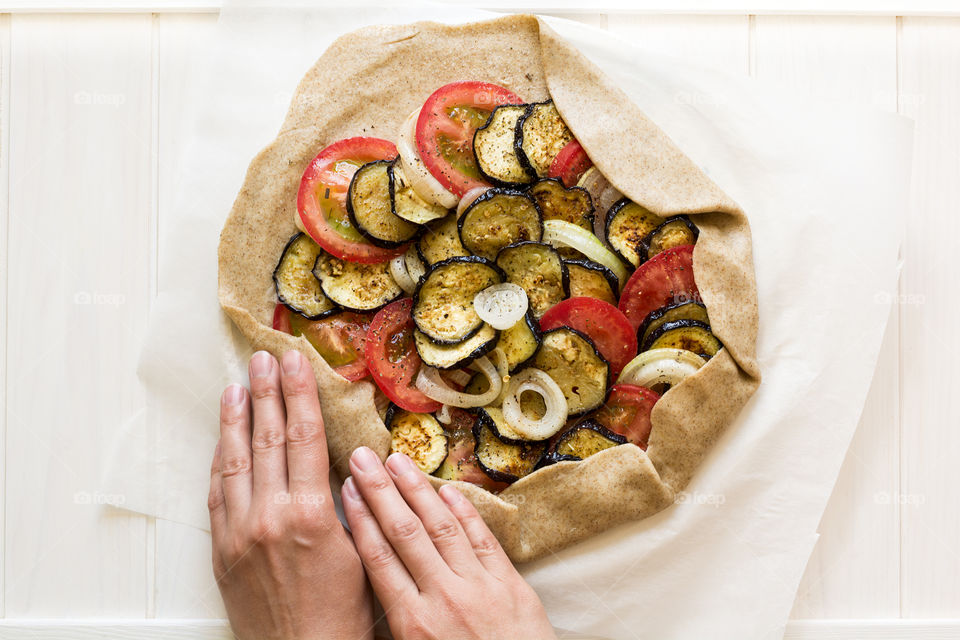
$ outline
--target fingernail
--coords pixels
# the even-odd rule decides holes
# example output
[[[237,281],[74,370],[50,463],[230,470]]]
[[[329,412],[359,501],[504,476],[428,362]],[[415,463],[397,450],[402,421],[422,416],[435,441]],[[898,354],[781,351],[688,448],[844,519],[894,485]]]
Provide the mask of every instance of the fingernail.
[[[398,477],[417,470],[410,458],[401,453],[393,453],[386,459],[386,465],[393,475]]]
[[[444,485],[438,492],[442,499],[449,505],[453,506],[463,500],[463,496],[458,489],[451,485]]]
[[[362,471],[370,471],[376,468],[379,463],[379,458],[370,448],[363,446],[356,449],[352,455],[352,459],[357,468]]]
[[[360,500],[360,495],[353,481],[352,477],[348,477],[344,482],[342,488],[342,497],[355,501]]]
[[[224,393],[224,402],[228,405],[233,406],[241,404],[243,400],[243,387],[237,383],[233,383],[227,387]]]
[[[287,375],[294,375],[300,372],[302,356],[297,350],[290,350],[284,354],[282,361],[283,372]]]
[[[250,363],[250,376],[253,378],[263,377],[269,375],[272,369],[273,356],[265,351],[257,351],[252,357]]]

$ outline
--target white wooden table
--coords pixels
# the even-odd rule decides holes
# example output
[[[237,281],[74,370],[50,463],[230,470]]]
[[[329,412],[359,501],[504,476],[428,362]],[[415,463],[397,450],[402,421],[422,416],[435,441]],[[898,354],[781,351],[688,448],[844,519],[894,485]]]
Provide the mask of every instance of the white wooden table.
[[[156,283],[156,238],[173,200],[172,161],[185,141],[174,135],[180,117],[183,73],[218,18],[215,3],[192,0],[174,2],[66,0],[56,4],[20,2],[0,9],[0,357],[2,548],[0,638],[229,637],[210,570],[207,535],[187,527],[100,507],[123,498],[96,493],[104,444],[145,402],[134,369]],[[493,4],[497,9],[539,9],[596,24],[692,61],[796,87],[826,100],[842,100],[898,111],[916,119],[913,202],[901,219],[903,277],[863,418],[820,528],[822,534],[796,598],[787,638],[960,638],[960,414],[956,402],[960,353],[955,289],[960,260],[960,18],[948,2],[904,6],[882,4],[868,16],[857,3],[808,5],[803,16],[777,5],[746,9],[689,1],[669,16],[650,3],[592,5],[590,14],[571,5],[535,2]],[[852,242],[870,242],[867,229]]]

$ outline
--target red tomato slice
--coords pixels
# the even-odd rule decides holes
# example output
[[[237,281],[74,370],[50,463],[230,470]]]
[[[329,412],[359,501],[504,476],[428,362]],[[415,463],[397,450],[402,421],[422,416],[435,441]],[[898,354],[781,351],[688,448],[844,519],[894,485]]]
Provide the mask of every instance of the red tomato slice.
[[[589,297],[575,297],[564,300],[550,308],[541,319],[540,324],[543,331],[565,326],[578,330],[590,338],[601,354],[610,363],[611,375],[615,377],[632,358],[636,357],[638,347],[636,333],[623,313],[608,302]]]
[[[460,197],[472,188],[489,185],[483,178],[477,166],[473,150],[473,137],[476,129],[484,125],[493,109],[498,105],[523,103],[520,98],[505,88],[489,83],[471,82],[455,82],[441,87],[429,96],[421,109],[416,126],[416,138],[417,150],[427,169],[445,188]]]
[[[656,392],[641,386],[622,384],[612,387],[606,403],[591,416],[612,431],[626,437],[628,441],[646,450],[652,426],[651,419],[651,411],[660,396]]]
[[[683,301],[700,300],[700,295],[694,279],[693,258],[694,245],[682,245],[662,252],[639,266],[624,286],[619,303],[619,308],[637,331],[649,313],[662,307]]]
[[[583,148],[577,140],[573,139],[565,145],[554,159],[548,171],[548,176],[560,178],[564,185],[568,187],[576,185],[581,177],[593,164]]]
[[[281,303],[276,306],[273,321],[273,328],[295,336],[303,335],[333,369],[340,375],[350,381],[360,380],[368,375],[367,367],[364,356],[364,349],[367,331],[371,321],[371,315],[344,311],[316,320],[308,320],[299,314],[292,312]]]
[[[463,409],[451,408],[451,423],[444,426],[448,436],[448,455],[441,468],[447,472],[441,477],[471,483],[479,486],[493,493],[497,493],[508,487],[508,483],[493,480],[482,469],[476,459],[475,452],[475,440],[472,433],[472,429],[476,416]]]
[[[384,262],[404,253],[406,247],[383,249],[370,244],[352,224],[346,210],[346,197],[351,178],[358,168],[369,161],[396,158],[397,152],[393,142],[371,137],[354,137],[336,142],[323,149],[310,163],[303,174],[298,194],[297,206],[301,222],[307,234],[325,250],[336,257],[353,262],[368,263]]]
[[[413,385],[422,363],[415,346],[413,337],[414,323],[412,317],[412,299],[405,298],[387,305],[375,315],[368,330],[365,349],[366,359],[374,381],[387,397],[398,406],[410,412],[427,413],[439,410],[442,405],[426,396]]]

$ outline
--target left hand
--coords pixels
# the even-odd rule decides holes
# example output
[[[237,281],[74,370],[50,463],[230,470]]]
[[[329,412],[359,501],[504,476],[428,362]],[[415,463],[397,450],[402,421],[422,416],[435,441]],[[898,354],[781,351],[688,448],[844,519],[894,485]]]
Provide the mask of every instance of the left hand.
[[[256,352],[250,362],[251,393],[236,383],[226,389],[221,400],[220,439],[213,459],[209,500],[214,571],[235,635],[242,640],[341,638],[359,640],[373,637],[372,595],[352,540],[337,518],[328,481],[328,455],[316,383],[311,366],[297,350],[284,354],[282,367],[269,352]]]

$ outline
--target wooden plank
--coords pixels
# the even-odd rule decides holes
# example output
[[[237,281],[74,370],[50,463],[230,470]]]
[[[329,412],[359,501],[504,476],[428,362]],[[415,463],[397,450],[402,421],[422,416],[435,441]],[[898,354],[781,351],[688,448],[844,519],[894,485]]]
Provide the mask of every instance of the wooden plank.
[[[960,485],[960,415],[956,407],[956,385],[960,347],[955,341],[941,339],[944,333],[955,330],[960,309],[954,291],[958,269],[957,237],[960,232],[960,180],[960,30],[960,19],[903,19],[900,43],[900,85],[901,111],[916,120],[912,198],[905,238],[900,313],[902,332],[902,492],[902,615],[906,617],[936,617],[960,615],[960,513],[955,488]]]
[[[178,166],[190,140],[189,129],[191,121],[187,114],[195,113],[195,99],[192,95],[197,60],[206,58],[206,49],[217,23],[215,14],[161,14],[156,19],[156,39],[159,56],[157,70],[157,132],[158,140],[157,171],[157,239],[165,234],[176,202]],[[189,526],[159,519],[156,523],[156,557],[149,560],[155,563],[155,578],[152,584],[155,606],[155,616],[159,618],[224,618],[225,613],[211,569],[209,534]]]
[[[0,460],[5,464],[6,424],[6,356],[7,318],[10,307],[7,296],[8,262],[8,209],[9,159],[10,51],[10,15],[0,15],[0,300],[2,304],[0,311],[0,408]],[[0,473],[0,618],[4,617],[4,551],[5,529],[4,525],[6,500],[5,493],[5,474]]]
[[[150,104],[151,82],[150,16],[19,16],[11,21],[11,72],[8,308],[19,310],[8,316],[5,588],[7,616],[143,616],[145,603],[144,518],[108,507],[123,502],[124,495],[104,495],[97,490],[106,453],[123,421],[142,408],[144,397],[134,370],[146,321],[150,203]]]
[[[810,618],[896,617],[899,613],[899,541],[898,504],[889,498],[898,488],[898,444],[899,332],[894,312],[883,343],[877,369],[861,420],[819,528],[821,535],[800,586],[792,617]],[[780,83],[824,101],[836,101],[896,111],[896,18],[792,17],[755,17],[752,68],[757,79]]]
[[[746,15],[732,16],[622,15],[610,21],[610,31],[627,37],[650,50],[680,58],[692,64],[725,70],[734,73],[748,73],[748,19]]]

